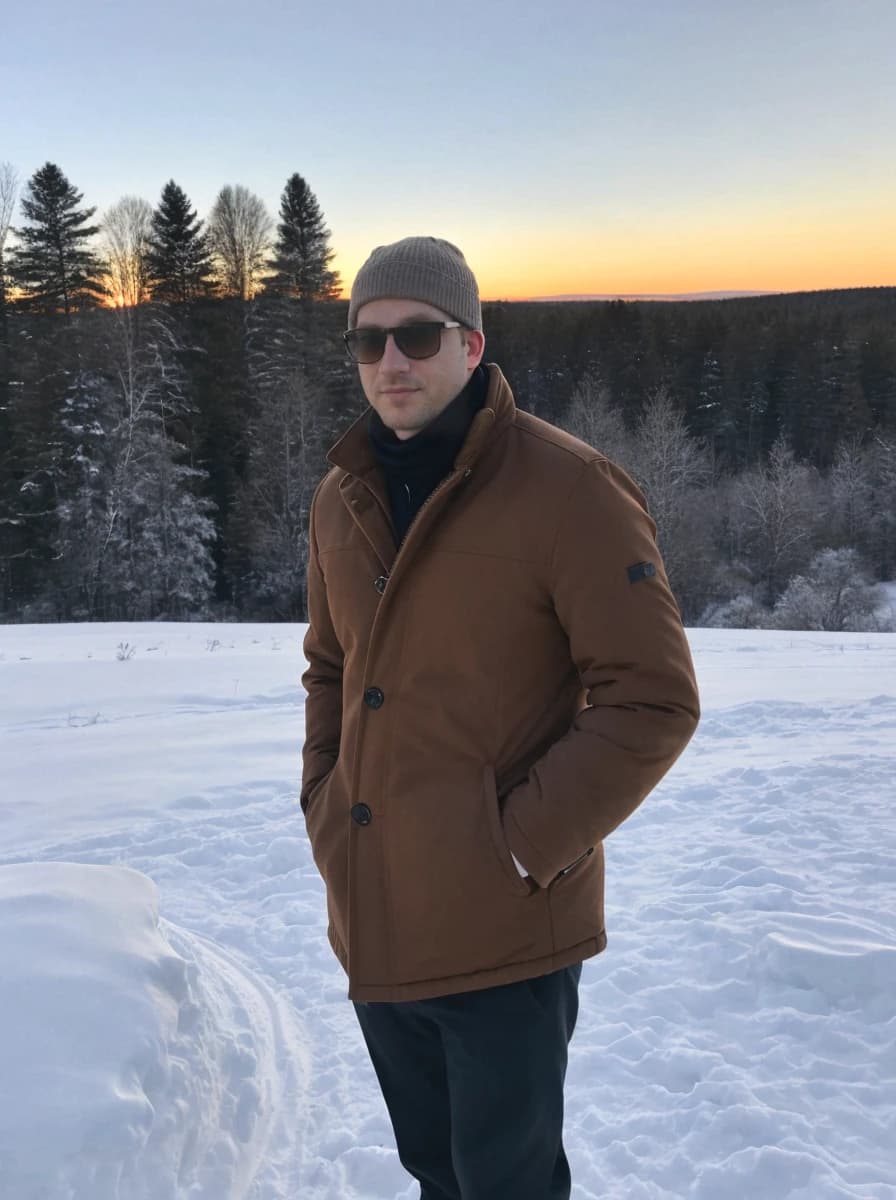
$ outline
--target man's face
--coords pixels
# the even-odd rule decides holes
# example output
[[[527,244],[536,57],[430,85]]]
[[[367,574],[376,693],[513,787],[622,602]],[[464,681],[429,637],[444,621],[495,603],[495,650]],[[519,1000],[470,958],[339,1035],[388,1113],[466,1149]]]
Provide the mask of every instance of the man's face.
[[[383,356],[377,363],[358,365],[360,379],[366,398],[385,424],[402,440],[412,437],[437,417],[460,392],[481,360],[484,348],[482,332],[453,328],[441,331],[441,350],[433,357],[421,360],[406,358],[389,336]],[[400,299],[379,299],[365,303],[357,312],[356,327],[390,327],[422,321],[440,321],[450,319],[444,312],[426,303]]]

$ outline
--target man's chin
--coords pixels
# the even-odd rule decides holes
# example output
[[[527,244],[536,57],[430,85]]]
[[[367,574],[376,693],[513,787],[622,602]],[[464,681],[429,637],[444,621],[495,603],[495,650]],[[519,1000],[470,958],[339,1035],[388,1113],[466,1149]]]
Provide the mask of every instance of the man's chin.
[[[414,416],[406,412],[387,412],[381,414],[382,423],[398,437],[404,439],[412,436],[419,432],[429,423],[425,416],[419,413]]]
[[[425,422],[416,423],[412,425],[407,423],[401,423],[391,424],[387,425],[400,440],[405,440],[419,433],[425,425]]]

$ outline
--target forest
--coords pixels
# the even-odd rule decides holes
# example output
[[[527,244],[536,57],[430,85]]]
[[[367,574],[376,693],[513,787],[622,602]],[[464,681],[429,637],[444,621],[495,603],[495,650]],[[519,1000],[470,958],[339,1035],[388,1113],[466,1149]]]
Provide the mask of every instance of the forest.
[[[57,165],[46,162],[23,186],[9,167],[0,167],[0,621],[303,620],[309,501],[326,468],[326,450],[365,405],[340,337],[347,318],[328,228],[313,191],[298,172],[285,181],[277,222],[245,186],[224,186],[204,221],[176,182],[167,182],[156,205],[126,196],[99,219]],[[490,302],[483,305],[487,360],[501,365],[520,407],[574,432],[628,470],[646,494],[675,593],[688,624],[840,630],[893,627],[879,582],[896,579],[896,291],[893,287],[684,302]]]

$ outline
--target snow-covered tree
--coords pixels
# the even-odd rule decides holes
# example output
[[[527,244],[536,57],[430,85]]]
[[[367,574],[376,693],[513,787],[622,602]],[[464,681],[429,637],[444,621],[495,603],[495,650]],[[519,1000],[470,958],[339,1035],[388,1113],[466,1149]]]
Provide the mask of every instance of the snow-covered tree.
[[[761,605],[749,593],[741,593],[722,603],[714,603],[708,606],[697,623],[702,627],[751,629],[770,628],[773,624],[773,617],[771,611]]]
[[[865,536],[868,558],[873,564],[878,578],[885,580],[896,579],[896,430],[892,435],[877,436],[869,447],[867,461],[871,486],[871,499]]]
[[[115,527],[114,518],[110,521],[106,505],[111,473],[109,459],[113,401],[107,381],[97,373],[85,371],[74,376],[63,399],[58,422],[59,447],[53,476],[56,495],[54,550],[54,596],[60,616],[92,618],[107,614],[98,612],[98,596],[103,589],[103,560]]]
[[[311,499],[319,474],[316,462],[319,438],[316,399],[299,373],[290,382],[266,394],[248,431],[250,450],[245,476],[237,500],[234,522],[241,543],[245,566],[242,589],[254,610],[292,620],[304,619],[307,556],[307,527]]]
[[[837,446],[834,463],[827,477],[825,486],[826,504],[824,520],[827,533],[846,545],[857,545],[867,524],[872,501],[872,487],[867,456],[858,439],[851,439]]]
[[[629,469],[647,496],[653,514],[659,528],[671,533],[679,514],[679,501],[685,493],[705,486],[710,480],[711,468],[703,448],[688,432],[683,413],[675,404],[668,390],[662,386],[650,395],[638,419]]]
[[[706,504],[707,488],[711,481],[711,467],[705,448],[688,431],[683,414],[664,386],[651,393],[638,419],[626,467],[644,492],[657,529],[658,541],[673,590],[688,619],[695,617],[705,605],[711,586],[714,564],[712,542],[716,514]]]
[[[594,370],[581,378],[561,421],[562,427],[596,448],[629,473],[644,492],[656,527],[665,565],[679,602],[689,615],[695,618],[705,605],[712,572],[712,516],[705,503],[705,490],[711,479],[710,463],[701,443],[689,434],[683,415],[664,386],[651,392],[633,431],[627,430],[621,410],[613,403],[609,390]]]
[[[811,554],[811,534],[816,511],[815,476],[810,468],[798,462],[786,441],[780,437],[772,447],[767,462],[742,473],[734,482],[731,521],[735,553],[749,562],[762,592],[761,600],[770,604],[776,600],[792,575],[806,564]]]
[[[75,391],[81,378],[94,373],[85,365],[95,360],[90,330],[100,310],[73,318],[11,315],[10,372],[7,412],[9,441],[0,441],[0,468],[5,474],[0,517],[0,576],[6,576],[6,611],[23,612],[30,598],[45,597],[51,585],[52,565],[56,555],[56,507],[59,495],[61,452],[60,416],[64,399]],[[32,617],[43,619],[40,613],[32,609]],[[56,616],[54,608],[45,615]]]
[[[880,628],[874,613],[882,603],[880,589],[874,585],[856,550],[847,547],[837,549],[825,548],[815,555],[807,571],[794,577],[774,607],[775,624],[780,628],[839,632]]]
[[[55,584],[64,616],[92,619],[149,619],[162,615],[173,618],[204,612],[211,593],[213,570],[210,546],[215,534],[208,503],[198,492],[205,475],[188,464],[174,430],[186,407],[172,333],[160,318],[153,318],[136,334],[137,326],[127,309],[116,314],[115,334],[108,349],[108,370],[103,374],[78,377],[66,397],[60,419],[60,449],[57,483]]]
[[[325,451],[334,434],[328,418],[332,405],[340,399],[322,368],[330,345],[317,326],[312,309],[269,295],[251,305],[248,320],[249,373],[253,414],[246,433],[247,461],[238,489],[231,530],[236,588],[253,611],[295,620],[305,619],[305,575],[307,563],[307,524],[312,494],[325,468]]]
[[[626,428],[621,410],[613,404],[610,390],[594,371],[585,374],[578,382],[561,420],[563,428],[604,454],[612,461],[625,468],[630,467],[633,455],[632,439]]]

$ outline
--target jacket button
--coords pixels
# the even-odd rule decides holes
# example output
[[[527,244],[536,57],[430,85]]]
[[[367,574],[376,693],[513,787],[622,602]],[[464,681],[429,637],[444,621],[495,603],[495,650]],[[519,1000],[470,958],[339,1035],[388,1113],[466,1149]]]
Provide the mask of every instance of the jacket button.
[[[366,690],[364,694],[364,701],[367,706],[373,709],[378,709],[382,707],[385,698],[382,690],[377,687],[371,687]]]
[[[374,580],[374,586],[376,591],[381,595],[385,592],[388,580],[387,576],[381,576]]]
[[[372,812],[366,804],[360,803],[354,805],[351,810],[351,817],[358,825],[363,826],[369,825],[372,820]]]

